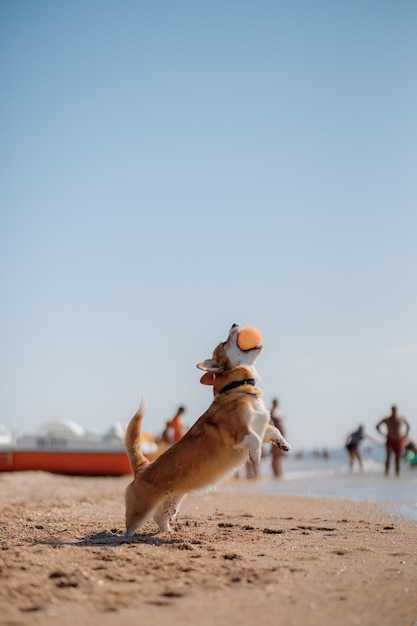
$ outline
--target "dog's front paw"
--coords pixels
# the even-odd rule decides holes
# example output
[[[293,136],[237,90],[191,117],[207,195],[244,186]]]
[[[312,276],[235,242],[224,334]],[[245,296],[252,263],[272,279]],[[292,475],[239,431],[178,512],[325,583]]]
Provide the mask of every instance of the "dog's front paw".
[[[286,441],[284,437],[281,436],[273,441],[274,444],[278,446],[277,447],[284,451],[288,451],[292,449],[291,448],[290,444]]]

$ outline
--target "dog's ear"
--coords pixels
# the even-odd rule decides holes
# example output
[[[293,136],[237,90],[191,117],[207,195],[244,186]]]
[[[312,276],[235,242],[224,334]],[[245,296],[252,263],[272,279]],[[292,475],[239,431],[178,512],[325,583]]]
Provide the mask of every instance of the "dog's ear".
[[[207,359],[203,361],[202,361],[197,364],[197,368],[208,372],[219,373],[223,370],[222,369],[217,361],[213,359]],[[207,384],[208,383],[203,383],[203,384]]]
[[[230,368],[231,364],[225,352],[224,343],[220,343],[214,351],[211,359],[207,359],[198,363],[196,368],[209,372],[218,373],[222,373]]]
[[[213,386],[214,384],[215,376],[213,372],[206,372],[200,379],[200,383],[204,385],[209,385]]]

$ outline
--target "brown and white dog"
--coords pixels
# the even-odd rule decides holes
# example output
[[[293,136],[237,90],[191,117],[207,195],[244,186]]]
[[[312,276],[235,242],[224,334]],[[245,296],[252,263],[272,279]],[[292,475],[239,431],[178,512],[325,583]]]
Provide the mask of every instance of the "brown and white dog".
[[[253,364],[264,348],[260,344],[248,350],[241,350],[238,345],[239,326],[233,324],[227,340],[217,346],[211,358],[198,363],[197,367],[207,372],[201,377],[201,383],[214,386],[214,399],[207,411],[201,416],[187,432],[184,437],[151,463],[144,456],[140,447],[140,430],[146,404],[143,400],[138,410],[129,423],[125,440],[126,450],[135,480],[126,488],[126,537],[131,537],[148,519],[153,518],[162,531],[171,531],[170,524],[175,518],[181,502],[187,493],[206,489],[234,470],[249,458],[256,463],[260,463],[262,443],[272,442],[287,451],[291,448],[278,429],[269,424],[270,416],[261,398],[261,390],[255,385],[259,377]]]

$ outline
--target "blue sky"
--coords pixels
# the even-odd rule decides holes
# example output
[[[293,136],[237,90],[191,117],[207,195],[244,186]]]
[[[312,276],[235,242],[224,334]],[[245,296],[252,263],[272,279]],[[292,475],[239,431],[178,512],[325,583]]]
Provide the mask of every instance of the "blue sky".
[[[150,395],[145,429],[158,433],[180,403],[187,406],[186,420],[190,425],[211,403],[211,389],[200,385],[196,362],[208,357],[234,322],[262,329],[265,349],[257,363],[266,404],[278,395],[287,421],[288,438],[295,448],[342,444],[347,433],[363,422],[370,432],[394,402],[408,419],[417,438],[417,251],[416,123],[417,5],[411,1],[293,2],[187,2],[3,0],[0,6],[1,143],[0,306],[0,424],[20,432],[32,431],[55,417],[71,418],[90,430],[105,431],[115,422],[127,422],[145,391]]]

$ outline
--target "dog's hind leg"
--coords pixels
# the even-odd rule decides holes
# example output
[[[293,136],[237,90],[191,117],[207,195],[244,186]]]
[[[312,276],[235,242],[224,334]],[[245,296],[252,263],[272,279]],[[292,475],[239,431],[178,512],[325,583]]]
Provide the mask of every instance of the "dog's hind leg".
[[[144,523],[150,519],[160,503],[161,497],[156,496],[152,498],[149,493],[146,493],[146,489],[135,489],[133,483],[127,487],[125,495],[126,509],[126,528],[125,537],[132,537],[137,529],[139,529]]]
[[[123,537],[126,538],[131,538],[135,533],[144,523],[150,519],[152,515],[152,510],[147,515],[141,518],[135,518],[134,520],[126,518],[126,531]]]
[[[174,521],[178,513],[180,505],[182,501],[185,496],[181,495],[172,496],[174,495],[168,495],[159,506],[154,515],[153,519],[158,525],[161,530],[170,532],[171,528],[170,523]]]

